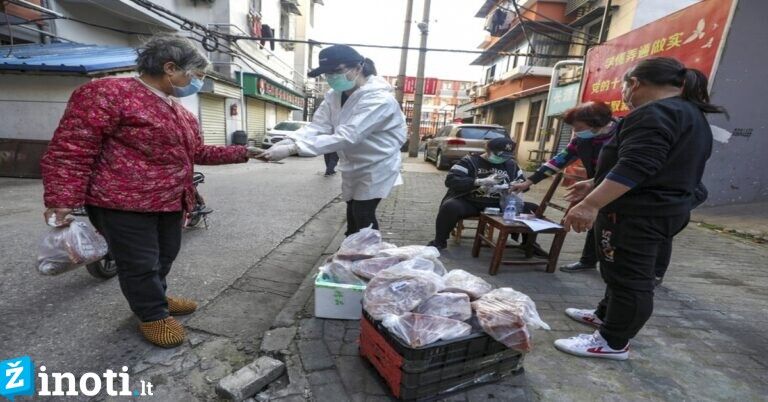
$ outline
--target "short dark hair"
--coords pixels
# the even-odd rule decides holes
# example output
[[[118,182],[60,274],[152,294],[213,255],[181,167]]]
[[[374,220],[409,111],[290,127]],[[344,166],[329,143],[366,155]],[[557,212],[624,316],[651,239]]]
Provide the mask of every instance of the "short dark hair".
[[[199,51],[191,40],[177,35],[158,35],[152,37],[139,48],[136,63],[138,72],[156,76],[164,74],[163,66],[169,62],[173,62],[180,68],[187,71],[193,69],[203,71],[207,70],[210,64],[207,58]]]
[[[375,64],[371,59],[367,58],[365,58],[362,65],[362,74],[366,77],[373,75],[377,75],[377,70],[375,66]]]
[[[572,126],[574,122],[579,121],[591,127],[597,128],[601,128],[607,125],[612,119],[612,109],[603,102],[586,102],[567,110],[564,115],[564,122]]]

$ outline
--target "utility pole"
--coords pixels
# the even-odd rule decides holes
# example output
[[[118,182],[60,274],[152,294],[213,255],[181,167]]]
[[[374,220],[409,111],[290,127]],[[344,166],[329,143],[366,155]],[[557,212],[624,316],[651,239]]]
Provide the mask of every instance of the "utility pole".
[[[418,157],[420,137],[421,115],[422,106],[424,91],[424,81],[425,63],[430,11],[431,0],[424,0],[424,7],[423,11],[422,22],[417,25],[421,32],[421,36],[417,74],[414,105],[412,123],[412,129],[409,146],[409,157]]]
[[[409,44],[410,28],[412,20],[413,0],[408,0],[407,2],[402,44],[399,73],[397,78],[396,89],[396,98],[398,103],[402,108],[404,96],[404,86],[406,77],[407,61],[408,52],[407,48]]]
[[[600,31],[599,36],[599,44],[604,43],[607,38],[607,33],[608,27],[607,25],[612,6],[612,0],[606,0],[604,12],[602,18]]]

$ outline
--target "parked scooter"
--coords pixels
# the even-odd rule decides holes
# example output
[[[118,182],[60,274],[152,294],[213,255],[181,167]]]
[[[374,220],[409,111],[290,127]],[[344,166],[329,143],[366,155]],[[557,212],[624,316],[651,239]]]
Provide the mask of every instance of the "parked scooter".
[[[200,172],[194,172],[193,177],[193,184],[195,188],[195,206],[191,211],[185,214],[183,225],[184,229],[198,228],[202,222],[205,228],[208,229],[207,215],[211,214],[213,210],[205,205],[204,199],[197,189],[198,185],[204,182],[205,178],[204,174]],[[98,278],[107,279],[114,277],[117,273],[117,267],[109,252],[102,260],[86,265],[86,269],[91,275]],[[87,216],[86,208],[78,208],[73,211],[73,215],[80,216]]]

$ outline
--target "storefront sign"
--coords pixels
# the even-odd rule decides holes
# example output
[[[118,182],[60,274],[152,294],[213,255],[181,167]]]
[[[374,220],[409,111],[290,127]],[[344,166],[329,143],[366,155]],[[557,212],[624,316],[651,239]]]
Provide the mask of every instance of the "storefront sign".
[[[581,96],[582,101],[603,101],[619,116],[626,114],[628,109],[621,99],[622,78],[626,71],[643,59],[656,56],[672,57],[678,59],[688,67],[700,70],[709,77],[713,73],[718,55],[725,37],[729,17],[734,0],[705,0],[698,3],[590,49],[588,56]]]
[[[273,97],[301,108],[303,108],[304,102],[304,98],[289,91],[274,84],[263,78],[259,78],[258,83],[258,88],[259,94]]]

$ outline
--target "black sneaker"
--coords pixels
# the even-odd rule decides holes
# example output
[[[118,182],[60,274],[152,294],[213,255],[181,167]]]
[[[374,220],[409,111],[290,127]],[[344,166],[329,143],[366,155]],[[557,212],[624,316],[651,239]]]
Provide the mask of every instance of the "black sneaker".
[[[576,262],[571,264],[565,265],[560,267],[559,270],[563,272],[569,272],[569,273],[585,271],[596,269],[596,265],[590,265],[584,264],[580,262]]]
[[[434,241],[430,241],[427,245],[429,247],[434,247],[438,249],[438,250],[442,250],[447,248],[447,242],[445,243],[438,243]]]

